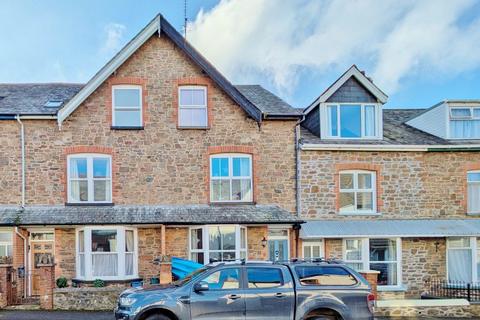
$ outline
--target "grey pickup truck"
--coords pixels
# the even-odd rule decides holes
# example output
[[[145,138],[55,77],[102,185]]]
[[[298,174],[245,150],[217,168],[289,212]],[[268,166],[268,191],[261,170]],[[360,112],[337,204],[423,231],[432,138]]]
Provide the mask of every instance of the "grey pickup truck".
[[[184,278],[169,285],[126,290],[120,296],[114,313],[117,320],[165,320],[210,319],[237,319],[248,320],[252,319],[293,320],[373,319],[374,296],[370,293],[370,286],[360,274],[342,264],[325,261],[314,262],[298,261],[291,261],[283,263],[247,262],[226,262],[207,265]]]

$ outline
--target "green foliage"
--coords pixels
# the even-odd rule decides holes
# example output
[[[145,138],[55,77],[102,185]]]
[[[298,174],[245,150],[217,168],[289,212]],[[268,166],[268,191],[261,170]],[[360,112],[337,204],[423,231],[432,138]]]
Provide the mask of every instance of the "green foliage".
[[[56,284],[58,288],[64,288],[68,286],[68,282],[66,278],[65,277],[61,277],[56,280]]]
[[[105,282],[103,280],[99,279],[95,279],[93,283],[93,286],[97,288],[104,287],[105,287]]]

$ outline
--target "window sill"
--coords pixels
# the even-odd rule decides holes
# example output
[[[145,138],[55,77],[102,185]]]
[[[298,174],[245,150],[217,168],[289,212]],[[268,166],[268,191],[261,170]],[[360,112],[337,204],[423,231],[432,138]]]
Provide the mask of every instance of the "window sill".
[[[338,212],[338,215],[345,216],[380,216],[383,214],[379,212],[367,213],[360,213],[342,212]]]
[[[251,202],[210,202],[209,204],[213,206],[219,205],[218,206],[236,205],[254,205],[257,203],[249,201]]]
[[[133,127],[127,126],[111,126],[111,130],[144,130],[144,127],[142,126],[131,126]]]
[[[396,286],[378,286],[377,289],[378,292],[406,292],[408,289],[406,285],[398,285]]]
[[[205,127],[191,127],[177,126],[177,129],[180,130],[209,130],[210,128],[209,126]]]
[[[69,202],[65,203],[65,206],[114,206],[114,203],[67,203]]]

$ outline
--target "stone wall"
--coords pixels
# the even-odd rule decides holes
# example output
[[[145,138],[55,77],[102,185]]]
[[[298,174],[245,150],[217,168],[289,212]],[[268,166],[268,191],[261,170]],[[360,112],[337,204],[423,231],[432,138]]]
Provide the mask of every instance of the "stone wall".
[[[209,202],[207,183],[208,169],[208,147],[236,146],[253,148],[256,164],[254,193],[257,204],[277,204],[293,213],[295,209],[295,168],[294,135],[295,120],[263,121],[261,126],[210,80],[206,79],[205,74],[166,37],[153,36],[135,53],[64,122],[60,131],[55,120],[25,120],[27,185],[26,205],[63,205],[66,201],[66,151],[72,148],[82,146],[109,148],[113,155],[112,176],[113,204],[205,204]],[[149,93],[146,97],[145,125],[143,130],[111,130],[110,82],[121,83],[125,79],[141,79]],[[211,121],[209,129],[185,130],[177,128],[175,96],[180,82],[197,81],[199,78],[210,83],[208,95],[210,103]],[[21,183],[18,126],[15,121],[3,121],[0,135],[0,165],[0,185],[6,191],[0,197],[0,204],[19,204]]]
[[[54,309],[59,310],[87,310],[91,311],[98,310],[112,311],[115,307],[119,294],[126,288],[122,287],[114,287],[96,288],[87,287],[83,288],[70,288],[54,289]]]
[[[338,220],[349,219],[380,219],[459,218],[470,218],[466,214],[466,178],[467,170],[477,168],[480,162],[480,154],[472,152],[368,152],[343,151],[301,151],[301,184],[302,216],[307,219],[334,219]],[[338,214],[336,208],[337,196],[335,178],[338,174],[338,166],[356,166],[362,169],[366,166],[378,168],[377,179],[381,180],[379,186],[380,192],[377,199],[381,208],[381,216],[346,216]]]
[[[159,277],[160,266],[153,264],[154,259],[161,257],[161,228],[138,228],[138,271],[139,277],[143,278],[145,283],[147,283],[151,277]]]
[[[76,273],[76,243],[75,228],[70,228],[66,229],[56,228],[55,231],[55,278],[64,277],[70,280],[76,277]]]
[[[324,245],[325,253],[325,258],[332,259],[342,260],[343,258],[343,240],[341,239],[325,239]]]
[[[382,306],[382,302],[379,302],[375,310],[375,317],[387,317],[415,319],[422,318],[454,318],[479,319],[480,315],[480,305],[476,304],[469,304],[466,300],[458,299],[452,300],[404,300],[400,302],[390,301],[382,301],[388,305],[392,303],[392,306],[386,307]]]
[[[180,258],[189,259],[188,255],[189,245],[189,237],[188,233],[190,228],[184,227],[175,227],[173,228],[166,228],[166,245],[167,255]]]
[[[268,228],[265,226],[259,226],[257,227],[247,227],[247,245],[248,259],[253,260],[268,260],[268,248],[262,246],[262,238],[268,239]]]

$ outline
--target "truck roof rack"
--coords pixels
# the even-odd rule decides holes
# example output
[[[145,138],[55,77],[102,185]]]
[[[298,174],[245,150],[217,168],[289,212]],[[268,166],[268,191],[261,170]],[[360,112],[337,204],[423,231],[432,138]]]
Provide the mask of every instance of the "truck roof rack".
[[[288,260],[279,260],[274,262],[277,263],[282,264],[287,263],[317,263],[336,264],[343,264],[342,260],[335,259],[317,258],[292,258]]]

